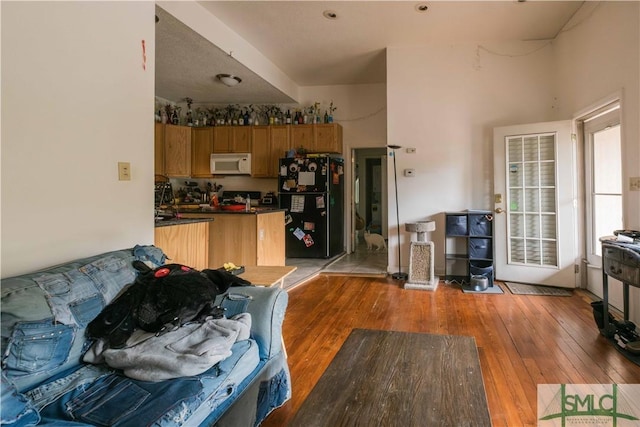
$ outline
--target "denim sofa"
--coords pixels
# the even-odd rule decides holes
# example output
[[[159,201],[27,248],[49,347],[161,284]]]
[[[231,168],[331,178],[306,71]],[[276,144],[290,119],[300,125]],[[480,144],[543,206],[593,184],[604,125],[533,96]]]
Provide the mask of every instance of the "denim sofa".
[[[256,426],[272,411],[290,398],[290,377],[281,338],[281,329],[288,300],[287,292],[275,287],[231,287],[229,293],[251,298],[247,310],[251,315],[251,338],[233,343],[232,355],[200,375],[153,382],[131,379],[105,365],[90,365],[82,362],[82,356],[92,343],[85,335],[85,327],[136,275],[131,262],[137,259],[156,266],[163,264],[166,256],[155,246],[138,246],[134,248],[110,252],[70,262],[34,273],[3,279],[1,294],[1,337],[2,355],[1,425],[76,426],[99,425],[130,426]]]

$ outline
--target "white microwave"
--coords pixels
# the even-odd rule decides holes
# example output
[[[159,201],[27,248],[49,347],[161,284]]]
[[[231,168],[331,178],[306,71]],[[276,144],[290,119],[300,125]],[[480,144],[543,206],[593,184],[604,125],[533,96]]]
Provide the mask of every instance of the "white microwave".
[[[211,174],[218,175],[238,175],[242,174],[251,175],[251,153],[226,153],[224,154],[214,153],[211,154],[210,163]]]

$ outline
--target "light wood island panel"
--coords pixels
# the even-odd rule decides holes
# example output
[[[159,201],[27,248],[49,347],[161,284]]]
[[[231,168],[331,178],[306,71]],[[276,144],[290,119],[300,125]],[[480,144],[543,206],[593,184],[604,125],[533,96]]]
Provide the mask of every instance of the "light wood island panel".
[[[210,222],[199,222],[158,227],[155,228],[154,239],[154,245],[162,249],[169,259],[166,263],[177,263],[192,267],[199,270],[208,268]]]
[[[185,218],[215,218],[210,225],[208,252],[209,263],[208,268],[221,268],[225,262],[232,262],[239,266],[285,266],[285,242],[284,211],[274,211],[272,212],[248,213],[186,213],[180,214]]]

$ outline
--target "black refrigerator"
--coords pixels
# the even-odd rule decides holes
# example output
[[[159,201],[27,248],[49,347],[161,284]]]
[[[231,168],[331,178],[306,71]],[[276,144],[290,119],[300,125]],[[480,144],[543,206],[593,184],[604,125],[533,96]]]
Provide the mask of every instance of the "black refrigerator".
[[[297,258],[329,258],[344,252],[344,159],[323,155],[322,156],[298,158],[280,158],[278,199],[280,208],[288,210],[285,216],[285,239],[286,257]]]

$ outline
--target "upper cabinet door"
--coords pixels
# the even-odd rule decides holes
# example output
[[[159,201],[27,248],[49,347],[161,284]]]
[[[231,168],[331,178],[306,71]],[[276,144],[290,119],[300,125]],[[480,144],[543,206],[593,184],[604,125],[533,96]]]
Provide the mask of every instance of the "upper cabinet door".
[[[213,128],[213,153],[226,153],[230,152],[231,127],[222,126],[218,126]]]
[[[191,172],[191,127],[171,125],[166,125],[165,130],[165,175],[172,177],[189,177]]]
[[[202,128],[192,128],[192,144],[191,177],[211,177],[210,158],[213,148],[213,127],[204,127]]]
[[[327,124],[314,124],[315,132],[315,143],[314,150],[315,152],[330,153],[342,153],[342,126],[334,123]]]
[[[270,132],[270,126],[251,126],[252,134],[252,177],[270,177],[271,169],[270,165],[271,155]]]
[[[164,147],[165,131],[165,125],[161,123],[155,122],[154,143],[154,170],[156,175],[164,175],[165,173],[164,159],[165,159]]]
[[[232,130],[232,136],[230,146],[230,151],[236,153],[251,153],[251,126],[235,126],[231,128]]]
[[[290,139],[290,126],[282,125],[276,125],[274,126],[270,126],[270,159],[269,163],[270,167],[269,177],[278,177],[279,171],[279,159],[285,157],[287,152],[292,148],[293,148]]]
[[[315,152],[314,135],[314,130],[313,125],[309,124],[305,125],[294,125],[290,126],[290,131],[291,147],[297,150],[301,148],[307,151]]]

